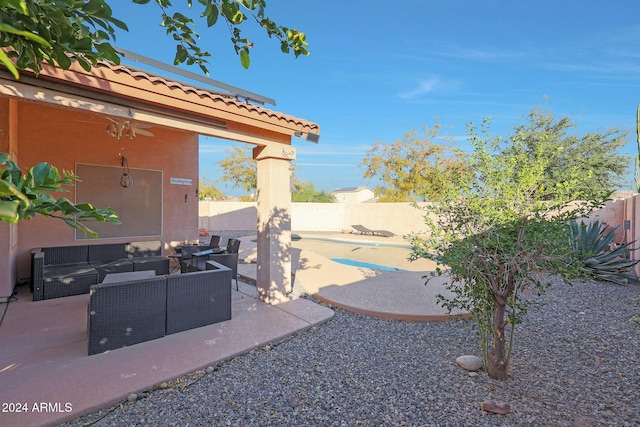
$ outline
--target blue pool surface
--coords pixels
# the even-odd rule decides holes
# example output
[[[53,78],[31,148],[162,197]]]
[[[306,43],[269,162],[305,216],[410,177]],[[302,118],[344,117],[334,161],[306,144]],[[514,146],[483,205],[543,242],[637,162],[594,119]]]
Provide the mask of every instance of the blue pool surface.
[[[351,266],[359,267],[364,268],[381,270],[396,271],[404,271],[397,268],[386,266],[365,262],[353,260],[345,258],[330,258],[332,261]]]

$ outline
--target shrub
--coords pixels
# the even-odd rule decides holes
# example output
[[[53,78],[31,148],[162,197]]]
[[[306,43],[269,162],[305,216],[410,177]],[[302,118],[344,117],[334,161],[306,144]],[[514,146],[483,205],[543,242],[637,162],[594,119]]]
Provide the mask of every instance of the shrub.
[[[613,243],[619,227],[611,228],[599,220],[586,224],[582,221],[571,221],[568,226],[570,247],[576,254],[578,259],[584,263],[584,267],[591,273],[594,279],[601,281],[606,281],[621,285],[632,284],[640,284],[640,281],[633,268],[639,261],[630,259],[629,255],[636,249],[631,246],[634,242],[618,244]]]

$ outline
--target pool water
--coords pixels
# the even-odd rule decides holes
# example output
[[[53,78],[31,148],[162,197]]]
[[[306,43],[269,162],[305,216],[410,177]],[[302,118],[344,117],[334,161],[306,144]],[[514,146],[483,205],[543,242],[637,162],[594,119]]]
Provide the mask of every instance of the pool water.
[[[299,249],[312,251],[332,260],[344,264],[358,267],[383,270],[429,271],[435,269],[435,263],[425,259],[419,259],[412,262],[408,260],[412,250],[408,247],[375,244],[347,243],[333,240],[303,237],[292,242],[292,246]]]
[[[402,269],[375,264],[366,262],[358,261],[353,260],[345,258],[329,258],[333,261],[343,264],[357,267],[373,269],[381,270],[396,271],[402,271]]]

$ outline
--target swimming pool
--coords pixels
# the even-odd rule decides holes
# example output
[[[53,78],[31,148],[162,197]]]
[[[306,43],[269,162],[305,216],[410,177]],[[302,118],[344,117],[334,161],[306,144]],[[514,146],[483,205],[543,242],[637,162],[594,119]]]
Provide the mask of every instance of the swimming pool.
[[[412,251],[408,245],[404,246],[397,245],[393,246],[376,243],[352,242],[346,242],[334,239],[302,236],[292,241],[292,246],[299,249],[312,251],[332,260],[344,264],[358,267],[382,270],[430,271],[435,269],[435,263],[425,259],[421,259],[411,262],[407,259]]]

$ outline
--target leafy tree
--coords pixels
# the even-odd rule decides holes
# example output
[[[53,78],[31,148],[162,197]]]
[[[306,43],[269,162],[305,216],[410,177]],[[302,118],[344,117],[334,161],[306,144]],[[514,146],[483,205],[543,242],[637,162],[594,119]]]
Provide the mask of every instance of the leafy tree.
[[[225,200],[225,195],[221,190],[215,186],[215,182],[207,182],[207,178],[203,176],[200,179],[198,193],[199,200]]]
[[[48,217],[60,219],[72,227],[96,238],[98,234],[88,228],[84,223],[93,221],[120,224],[116,214],[110,208],[98,209],[90,204],[75,204],[63,197],[56,198],[50,193],[66,192],[65,186],[72,186],[74,182],[80,180],[72,173],[64,170],[61,176],[58,170],[46,163],[40,163],[30,169],[24,174],[16,163],[10,160],[8,154],[0,152],[0,169],[2,173],[0,183],[0,222],[16,223],[20,220],[31,219],[38,214]]]
[[[328,203],[335,202],[335,197],[331,194],[323,190],[316,190],[314,184],[308,181],[296,180],[294,182],[294,187],[292,193],[292,202],[305,202]]]
[[[415,131],[405,133],[403,138],[398,140],[391,144],[375,143],[367,153],[360,166],[366,168],[364,178],[379,178],[382,184],[376,186],[375,192],[380,202],[413,202],[421,200],[435,200],[445,191],[443,186],[448,185],[446,181],[435,180],[436,175],[444,174],[450,176],[467,174],[467,167],[460,152],[449,153],[450,149],[445,145],[433,143],[439,137],[441,125],[436,125],[433,129],[425,128],[422,136]]]
[[[605,132],[591,132],[581,135],[568,133],[576,127],[567,116],[556,120],[550,112],[545,112],[539,109],[532,109],[527,118],[529,123],[515,127],[514,132],[510,137],[512,144],[511,150],[522,150],[530,157],[538,161],[544,161],[546,166],[542,183],[546,189],[555,188],[558,184],[571,179],[573,175],[578,174],[582,177],[576,185],[575,191],[588,193],[592,191],[613,191],[621,185],[620,177],[625,175],[631,160],[618,152],[627,142],[628,132],[622,132],[616,129],[610,129]],[[549,193],[547,197],[553,197],[554,193]]]
[[[223,174],[219,181],[228,182],[234,187],[242,188],[248,192],[253,193],[257,187],[257,165],[256,161],[249,152],[249,151],[239,146],[234,146],[232,151],[226,150],[229,156],[216,163],[222,168]]]
[[[38,73],[44,61],[67,70],[74,59],[88,71],[97,61],[105,59],[119,64],[119,57],[111,43],[116,39],[116,30],[128,30],[126,23],[113,16],[107,0],[41,0],[37,1],[17,0],[0,0],[0,49],[0,61],[18,78],[18,70],[31,69]],[[244,69],[250,66],[249,50],[254,44],[241,33],[246,21],[253,21],[267,33],[268,37],[279,39],[282,53],[293,53],[296,57],[308,54],[305,34],[294,29],[278,25],[265,15],[266,0],[198,0],[200,7],[200,16],[210,28],[221,20],[227,25],[231,34],[231,41]],[[171,13],[173,6],[169,0],[155,0],[162,19],[161,24],[176,43],[175,64],[197,64],[204,73],[209,74],[206,66],[210,53],[200,49],[196,43],[200,36],[194,29],[195,24],[192,19],[179,12]],[[152,0],[131,0],[138,5],[148,4]],[[190,9],[193,5],[193,0],[185,0]]]
[[[413,258],[424,257],[444,266],[434,274],[449,276],[446,286],[453,294],[452,298],[439,297],[444,307],[468,310],[477,322],[481,348],[488,375],[496,379],[507,379],[516,325],[522,321],[527,309],[548,286],[544,274],[557,274],[566,279],[590,275],[567,242],[566,225],[568,221],[585,216],[605,201],[610,193],[599,187],[585,193],[582,184],[583,174],[576,168],[565,175],[566,181],[549,186],[547,172],[555,160],[553,155],[545,156],[539,151],[530,152],[527,148],[534,135],[529,135],[523,128],[519,137],[507,142],[488,135],[489,122],[485,119],[480,136],[473,124],[469,124],[470,141],[474,149],[467,159],[471,174],[454,181],[440,202],[427,204],[423,207],[430,234],[428,238],[412,237]],[[446,174],[437,174],[438,181],[451,180]],[[533,144],[534,147],[549,148],[544,144]]]

